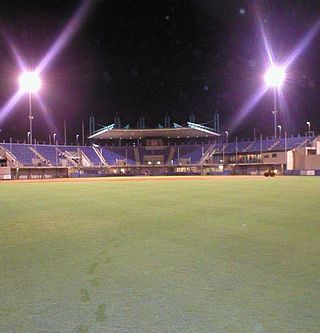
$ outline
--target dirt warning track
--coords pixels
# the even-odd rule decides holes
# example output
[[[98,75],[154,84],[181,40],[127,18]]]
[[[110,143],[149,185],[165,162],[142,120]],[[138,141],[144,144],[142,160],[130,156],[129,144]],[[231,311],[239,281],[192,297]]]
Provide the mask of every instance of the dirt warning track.
[[[219,175],[215,176],[149,176],[113,177],[98,177],[76,178],[63,178],[33,179],[9,180],[1,182],[0,183],[13,183],[31,183],[62,182],[66,183],[81,182],[81,183],[88,182],[129,182],[164,181],[181,181],[196,180],[215,181],[237,179],[264,179],[264,177],[255,175],[251,176],[243,175],[245,176],[222,176]]]

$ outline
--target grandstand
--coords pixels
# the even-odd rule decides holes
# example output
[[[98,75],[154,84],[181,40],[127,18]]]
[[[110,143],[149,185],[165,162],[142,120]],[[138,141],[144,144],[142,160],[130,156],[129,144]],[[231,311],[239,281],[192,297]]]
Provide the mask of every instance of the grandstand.
[[[0,161],[2,168],[6,168],[7,178],[38,178],[65,177],[122,175],[201,174],[260,174],[269,168],[275,169],[279,173],[288,173],[307,172],[317,174],[320,167],[320,139],[315,136],[301,136],[272,139],[226,142],[221,135],[210,128],[189,122],[187,127],[177,126],[173,128],[149,129],[120,129],[110,125],[94,133],[89,137],[92,141],[91,146],[58,145],[36,144],[0,143]]]

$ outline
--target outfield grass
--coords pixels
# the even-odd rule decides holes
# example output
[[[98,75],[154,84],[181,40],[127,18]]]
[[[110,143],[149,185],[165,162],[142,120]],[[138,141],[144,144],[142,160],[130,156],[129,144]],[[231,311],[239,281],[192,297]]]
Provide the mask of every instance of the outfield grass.
[[[151,181],[68,183],[0,183],[0,333],[131,332],[236,332],[300,332],[320,332],[320,177],[280,177],[273,179],[230,179]]]

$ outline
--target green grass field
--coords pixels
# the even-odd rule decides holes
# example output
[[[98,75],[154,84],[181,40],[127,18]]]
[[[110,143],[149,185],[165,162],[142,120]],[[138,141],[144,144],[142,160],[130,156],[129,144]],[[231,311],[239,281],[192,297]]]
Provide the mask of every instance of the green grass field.
[[[320,177],[279,177],[274,179],[208,178],[204,180],[191,180],[106,182],[102,181],[62,183],[0,183],[0,333],[139,332],[237,332],[300,332],[320,332]]]

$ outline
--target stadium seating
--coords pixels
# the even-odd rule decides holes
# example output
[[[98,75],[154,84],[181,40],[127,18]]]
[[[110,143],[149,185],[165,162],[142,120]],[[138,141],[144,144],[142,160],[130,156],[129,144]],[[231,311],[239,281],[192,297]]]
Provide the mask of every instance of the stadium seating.
[[[132,147],[103,147],[102,150],[103,157],[104,157],[109,165],[116,165],[118,160],[128,161],[127,162],[128,165],[135,165],[134,153]]]
[[[38,158],[36,157],[33,151],[29,149],[29,145],[25,144],[17,144],[1,143],[0,145],[12,153],[16,158],[19,162],[25,166],[33,166],[32,159]]]
[[[176,166],[179,162],[179,159],[190,159],[190,164],[194,164],[198,163],[202,156],[209,147],[211,145],[207,144],[204,144],[206,145],[182,145],[176,146],[176,150],[174,155],[173,162]]]
[[[225,147],[225,153],[236,153],[236,151],[241,152],[246,150],[250,146],[251,142],[245,141],[247,142],[234,142],[230,144]]]
[[[36,146],[36,149],[39,154],[52,165],[55,166],[59,165],[59,155],[57,151],[56,152],[56,147],[51,145],[40,145]]]
[[[89,147],[82,147],[80,148],[83,153],[85,154],[92,164],[94,166],[100,166],[102,163],[99,157],[93,148],[94,147],[87,146]]]
[[[290,150],[298,147],[311,145],[314,137],[310,138],[304,137],[288,137],[285,144],[285,138],[249,141],[244,141],[198,145],[179,145],[164,147],[159,147],[155,149],[143,147],[101,147],[102,155],[109,165],[116,165],[119,160],[126,161],[127,165],[137,165],[136,157],[140,159],[140,163],[143,164],[145,155],[163,155],[163,164],[171,164],[172,161],[168,161],[169,155],[171,150],[170,160],[171,158],[174,165],[178,165],[181,160],[187,161],[191,164],[197,164],[208,150],[208,156],[214,155],[218,156],[224,154],[231,157],[237,152],[242,155],[249,154],[259,154],[262,148],[262,152],[275,151],[282,151],[286,148]],[[0,143],[3,148],[11,152],[18,162],[25,166],[33,166],[33,159],[39,159],[43,162],[47,161],[50,166],[60,165],[62,155],[63,156],[69,157],[70,165],[77,163],[78,153],[79,150],[83,152],[92,166],[101,166],[102,162],[93,147],[89,146],[64,146],[42,145],[30,146],[26,144],[8,143]],[[247,157],[241,156],[246,161]],[[70,158],[74,159],[75,163]]]

